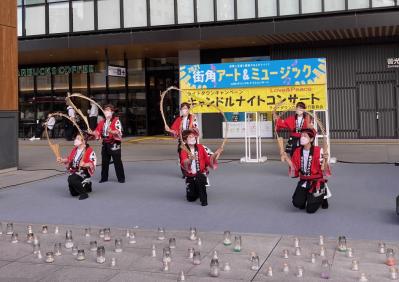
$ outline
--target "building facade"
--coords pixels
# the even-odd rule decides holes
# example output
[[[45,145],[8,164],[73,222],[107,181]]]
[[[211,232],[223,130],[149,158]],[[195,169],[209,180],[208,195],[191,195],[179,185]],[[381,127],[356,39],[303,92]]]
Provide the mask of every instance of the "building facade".
[[[163,133],[163,125],[159,110],[159,94],[169,86],[178,86],[178,72],[180,64],[215,63],[221,62],[318,57],[326,57],[328,69],[328,88],[331,138],[397,138],[399,133],[399,101],[398,97],[399,73],[399,4],[396,0],[121,0],[18,0],[19,67],[19,137],[31,135],[38,119],[43,118],[48,111],[66,111],[64,99],[67,92],[78,92],[92,97],[101,103],[111,102],[119,108],[125,131],[128,135],[154,135]],[[216,114],[202,114],[200,119],[204,137],[215,138],[222,136],[221,116]],[[178,112],[178,93],[174,93],[167,98],[165,108],[170,121]],[[83,109],[89,105],[82,104]]]

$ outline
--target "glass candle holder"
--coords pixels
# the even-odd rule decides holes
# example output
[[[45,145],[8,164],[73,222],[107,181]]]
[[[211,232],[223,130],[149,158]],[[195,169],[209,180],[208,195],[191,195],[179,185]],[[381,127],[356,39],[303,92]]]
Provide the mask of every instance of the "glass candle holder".
[[[344,236],[339,236],[338,241],[338,243],[337,250],[341,252],[346,252],[347,248],[347,246],[346,237]]]
[[[317,254],[313,253],[311,255],[311,263],[314,264],[316,263],[316,255]]]
[[[359,269],[359,262],[356,260],[352,260],[351,269],[353,271],[358,271]]]
[[[32,225],[28,225],[27,228],[27,234],[33,234],[33,230]]]
[[[78,248],[79,247],[75,246],[71,248],[73,249],[71,251],[72,255],[77,256],[78,252]]]
[[[65,241],[65,247],[68,249],[72,248],[74,244],[73,241],[72,232],[71,230],[67,230],[66,232]]]
[[[123,251],[122,246],[122,239],[115,239],[115,250],[113,250],[117,253],[121,253]]]
[[[394,266],[396,264],[396,260],[394,250],[390,248],[389,247],[386,251],[386,259],[385,264],[389,266]]]
[[[386,252],[386,244],[382,242],[381,241],[378,245],[378,253],[383,254],[387,253]]]
[[[234,247],[234,252],[241,252],[242,248],[242,243],[241,236],[235,236]]]
[[[47,234],[48,232],[48,226],[47,225],[43,225],[42,228],[42,234]]]
[[[37,259],[42,259],[42,254],[40,248],[35,255]]]
[[[194,227],[190,227],[190,231],[189,238],[192,242],[193,241],[197,240],[197,229]]]
[[[200,251],[195,251],[193,255],[193,264],[196,265],[200,265],[201,263],[201,258]]]
[[[179,282],[186,281],[185,276],[183,271],[181,271],[178,276],[177,282],[178,281]]]
[[[174,249],[176,248],[176,238],[170,238],[169,241],[169,248]]]
[[[320,246],[324,245],[324,237],[325,236],[321,235],[319,237],[319,244]]]
[[[226,246],[228,246],[232,244],[231,237],[231,232],[229,231],[224,231],[224,237],[223,244]]]
[[[257,256],[253,257],[251,265],[251,270],[257,271],[257,269],[258,271],[260,267],[259,260],[259,256],[255,255]]]
[[[288,263],[283,263],[283,271],[284,273],[288,273],[289,271],[289,267]]]
[[[197,244],[199,247],[202,246],[202,242],[201,238],[198,237],[197,242]]]
[[[53,252],[48,252],[46,253],[46,257],[45,261],[48,263],[53,263],[55,260]]]
[[[12,233],[11,238],[11,243],[18,243],[18,233],[14,233],[16,232]]]
[[[14,233],[13,224],[14,223],[7,223],[6,228],[6,235],[12,235]]]
[[[219,263],[218,259],[212,259],[210,265],[210,276],[213,277],[219,277],[220,273]]]
[[[85,228],[84,235],[87,239],[88,238],[91,236],[91,228]]]
[[[389,270],[389,278],[392,280],[398,280],[398,269],[395,267],[390,267]]]
[[[347,248],[346,255],[348,258],[353,258],[354,254],[354,250],[351,248]]]
[[[295,250],[295,256],[301,256],[301,248],[300,247],[296,247]]]
[[[90,241],[89,246],[90,244],[90,251],[97,251],[98,249],[97,245],[97,241]]]
[[[136,244],[136,236],[134,232],[130,232],[129,237],[129,244]]]
[[[35,235],[33,235],[33,240],[32,244],[35,245],[35,244],[39,244],[39,238]]]
[[[55,226],[54,230],[54,234],[59,234],[59,227],[57,226]]]
[[[194,248],[188,248],[187,255],[188,258],[191,259],[192,259],[195,251]]]
[[[304,274],[304,268],[301,266],[297,266],[296,275],[297,278],[302,278]]]
[[[230,270],[231,272],[231,267],[229,263],[230,262],[225,262],[223,267],[223,271],[229,272]]]
[[[169,271],[169,266],[170,262],[166,261],[163,261],[163,266],[162,271],[166,272]]]
[[[157,256],[156,251],[156,247],[153,243],[151,253],[151,257],[156,257]]]
[[[105,247],[103,246],[99,246],[98,248],[97,246],[97,251],[96,262],[100,264],[106,263],[104,262],[106,261],[105,254]]]
[[[252,262],[255,256],[257,256],[257,253],[253,251],[251,253],[250,251],[250,256],[249,260]]]
[[[361,282],[365,282],[369,281],[367,277],[366,273],[361,273],[358,281]]]
[[[128,229],[126,229],[125,233],[125,237],[128,238],[130,237],[130,230]]]
[[[34,235],[33,233],[29,233],[27,234],[27,238],[26,242],[30,244],[31,243],[33,243]]]
[[[56,256],[60,256],[62,255],[61,251],[62,251],[61,243],[55,243],[54,248],[54,255]]]
[[[76,260],[81,261],[85,260],[85,253],[83,249],[80,249],[80,251],[79,249],[76,257]]]
[[[110,262],[111,267],[115,267],[117,263],[116,258],[114,257],[111,258],[111,264]]]
[[[284,259],[288,259],[289,257],[289,251],[286,249],[283,250],[283,255],[282,255]]]
[[[104,229],[100,229],[99,232],[99,238],[102,238],[103,240],[105,233]]]
[[[104,236],[103,240],[106,241],[111,241],[111,230],[110,228],[106,228],[105,230],[104,228]]]
[[[33,254],[35,254],[36,255],[39,251],[40,253],[40,244],[38,241],[36,244],[32,244],[33,248]]]
[[[269,266],[267,270],[266,275],[268,277],[273,277],[273,270],[271,266]]]
[[[321,257],[325,257],[326,255],[326,250],[324,246],[321,246],[320,249],[320,255]]]
[[[214,259],[218,260],[219,259],[218,254],[219,253],[215,250],[214,250],[212,255],[212,259]]]
[[[171,262],[171,249],[169,247],[165,247],[164,249],[163,247],[163,261]]]
[[[165,240],[165,229],[161,227],[158,227],[158,240]]]
[[[4,234],[3,233],[3,225],[0,221],[0,235]]]
[[[294,244],[294,248],[298,248],[299,246],[299,238],[295,237],[294,237],[293,242]]]
[[[331,266],[329,262],[327,261],[329,260],[322,260],[321,268],[321,272],[320,277],[323,279],[330,279],[331,273]]]

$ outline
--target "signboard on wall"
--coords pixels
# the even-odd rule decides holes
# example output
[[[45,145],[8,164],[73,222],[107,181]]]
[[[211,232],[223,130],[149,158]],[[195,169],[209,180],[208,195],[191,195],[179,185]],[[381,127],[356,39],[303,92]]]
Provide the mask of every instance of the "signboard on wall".
[[[108,66],[108,76],[121,77],[126,77],[126,69],[125,67],[113,66]]]
[[[72,65],[70,66],[49,66],[39,67],[19,68],[18,72],[19,77],[40,76],[53,75],[66,75],[72,73],[70,74],[89,73],[94,73],[95,71],[95,66],[93,65]]]
[[[195,106],[194,112],[214,112],[218,110],[213,105],[226,112],[249,112],[272,111],[277,103],[281,103],[280,110],[293,108],[297,102],[303,101],[310,110],[327,110],[327,97],[326,58],[312,58],[310,59],[302,59],[229,63],[197,65],[181,65],[180,70],[180,87],[182,91],[182,102],[189,102]]]
[[[245,122],[227,122],[227,137],[226,134],[226,122],[223,122],[223,138],[244,138],[245,136]],[[273,136],[273,125],[272,121],[260,121],[258,122],[260,137],[265,138],[272,138]],[[247,122],[247,132],[248,136],[256,136],[256,122],[254,121],[252,122]]]

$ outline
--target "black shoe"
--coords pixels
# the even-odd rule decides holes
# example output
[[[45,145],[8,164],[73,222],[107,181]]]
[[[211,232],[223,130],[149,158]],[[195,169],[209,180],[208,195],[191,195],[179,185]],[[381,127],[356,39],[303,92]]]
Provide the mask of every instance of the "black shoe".
[[[209,204],[206,202],[201,203],[202,206],[207,206]]]
[[[102,179],[98,182],[100,183],[107,182],[109,180]]]
[[[125,183],[125,179],[121,180],[118,180],[119,183]]]
[[[329,206],[328,201],[329,200],[325,199],[322,201],[321,208],[324,209],[328,209]]]
[[[89,197],[88,194],[82,194],[79,196],[79,200],[83,200],[88,198]]]

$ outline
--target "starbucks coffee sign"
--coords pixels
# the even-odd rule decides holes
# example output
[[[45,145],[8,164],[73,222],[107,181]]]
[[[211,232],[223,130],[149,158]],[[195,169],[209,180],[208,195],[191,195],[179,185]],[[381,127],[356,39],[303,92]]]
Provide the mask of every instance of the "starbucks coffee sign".
[[[72,73],[72,74],[87,73],[91,73],[95,72],[95,66],[93,65],[74,65],[72,66],[56,66],[52,67],[52,66],[45,67],[23,68],[19,69],[18,73],[19,77],[35,76],[56,75],[66,75]]]

